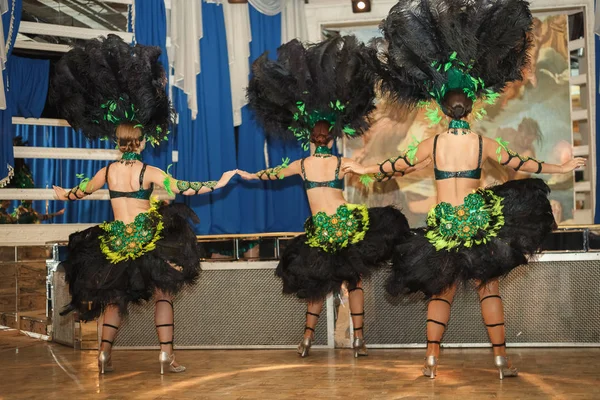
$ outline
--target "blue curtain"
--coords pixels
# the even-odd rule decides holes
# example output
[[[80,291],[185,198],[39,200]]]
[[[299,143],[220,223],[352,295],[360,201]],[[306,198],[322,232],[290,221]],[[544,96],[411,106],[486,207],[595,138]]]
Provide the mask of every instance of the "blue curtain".
[[[11,106],[11,98],[10,81],[6,70],[3,75],[7,106],[7,110],[0,110],[0,181],[8,175],[8,166],[14,166],[14,161],[12,145],[12,132],[11,127],[12,123]],[[12,49],[15,42],[20,25],[22,9],[22,0],[16,0],[14,4],[14,10],[12,7],[12,1],[8,1],[8,11],[2,15],[2,19],[4,35],[5,40],[10,43],[8,50],[6,66],[10,66]],[[12,37],[8,37],[11,19],[13,20],[13,24]]]
[[[240,223],[240,229],[242,233],[254,233],[267,231],[269,221],[274,220],[272,201],[272,196],[268,182],[249,182],[245,181],[240,188],[240,196],[243,200],[240,205],[243,218]],[[238,167],[243,170],[253,172],[261,170],[266,168],[264,152],[265,140],[264,130],[255,122],[253,113],[245,106],[242,110],[242,123],[239,128],[238,135]],[[250,64],[267,50],[271,58],[276,58],[276,51],[281,43],[281,15],[269,16],[263,14],[256,10],[253,6],[249,5],[249,11],[252,41],[250,43]]]
[[[30,118],[39,118],[45,106],[49,87],[49,76],[50,64],[49,60],[31,59],[12,56],[10,63],[7,68],[8,72],[8,77],[11,87],[11,101],[10,108],[12,112],[12,116],[16,116]]]
[[[306,219],[310,214],[310,210],[307,197],[303,185],[302,178],[298,175],[278,181],[271,181],[273,203],[274,205],[272,219],[269,221],[267,229],[272,232],[299,232],[303,231],[303,225]],[[303,151],[297,141],[293,140],[283,140],[275,138],[268,138],[268,153],[271,166],[275,166],[281,163],[283,159],[289,158],[291,162],[310,155],[308,151]]]
[[[598,117],[600,114],[600,53],[600,39],[598,35],[594,34],[595,46],[595,52],[596,94],[596,144],[596,155],[600,154],[600,127],[598,123]],[[599,161],[597,157],[596,162],[596,198],[594,218],[594,224],[600,224],[600,174]]]
[[[144,0],[135,2],[135,34],[137,43],[144,45],[157,46],[161,48],[162,53],[159,59],[167,72],[169,68],[166,46],[166,13],[164,0]],[[143,154],[145,162],[162,169],[166,169],[168,165],[172,163],[172,151],[175,147],[174,140],[170,140],[154,148],[150,146],[147,147]]]
[[[96,172],[108,164],[108,161],[73,160],[41,159],[29,159],[25,162],[31,169],[37,188],[50,188],[54,185],[70,188],[78,184],[81,180],[75,175],[82,174],[90,178],[94,176]],[[27,142],[29,146],[69,148],[93,148],[110,149],[114,147],[111,142],[97,140],[92,142],[86,139],[79,133],[71,128],[65,127],[14,125],[13,129],[15,136],[20,136]],[[96,223],[112,219],[112,212],[108,201],[89,201],[68,202],[54,201],[49,201],[49,212],[56,212],[65,207],[65,214],[50,221],[54,223]],[[34,201],[33,206],[35,210],[42,213],[46,213],[46,201]]]
[[[191,113],[187,107],[187,96],[179,89],[174,89],[174,103],[179,115],[179,122],[177,128],[177,143],[179,154],[179,162],[175,164],[174,175],[180,179],[205,181],[218,179],[224,171],[236,168],[235,140],[233,119],[225,26],[222,7],[211,3],[202,3],[202,12],[204,36],[200,41],[201,63],[201,72],[197,77],[198,113],[196,121],[191,119]],[[240,208],[239,189],[233,184],[212,194],[196,196],[186,196],[184,201],[199,215],[201,222],[196,228],[197,233],[206,234],[238,233],[240,228]]]

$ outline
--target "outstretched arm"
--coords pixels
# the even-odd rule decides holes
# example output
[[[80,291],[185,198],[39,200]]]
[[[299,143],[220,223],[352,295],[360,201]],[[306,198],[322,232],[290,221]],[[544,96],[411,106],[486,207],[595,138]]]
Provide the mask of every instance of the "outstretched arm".
[[[493,140],[485,137],[486,157],[493,159],[501,165],[510,167],[517,171],[534,173],[561,174],[570,172],[577,168],[585,165],[586,159],[578,157],[572,159],[561,165],[547,163],[528,156],[523,156],[515,152],[508,147],[508,143],[500,138]]]
[[[36,215],[40,221],[47,221],[59,216],[63,215],[65,211],[65,209],[61,209],[61,210],[55,213],[43,214],[38,213],[37,211],[33,211]]]
[[[282,164],[275,167],[259,171],[255,173],[251,173],[243,171],[238,171],[241,177],[246,180],[272,180],[283,179],[293,175],[300,174],[301,171],[300,160],[295,161],[290,164],[288,159],[284,159]]]
[[[148,167],[146,171],[146,175],[152,183],[164,188],[170,195],[179,194],[188,196],[207,193],[223,187],[227,185],[233,176],[235,176],[238,172],[237,170],[233,170],[225,172],[218,181],[210,181],[202,182],[178,180],[160,169],[155,167]]]
[[[56,197],[59,200],[64,200],[73,201],[82,199],[104,186],[106,182],[106,166],[96,173],[92,179],[83,179],[78,185],[67,191],[61,187],[53,186]]]
[[[395,175],[403,176],[407,174],[424,168],[431,163],[430,153],[431,151],[431,140],[428,139],[420,143],[410,145],[408,150],[395,157],[390,158],[378,164],[365,167],[356,162],[349,160],[342,164],[342,170],[346,173],[353,173],[361,175],[372,175],[376,180],[380,182],[392,179]]]

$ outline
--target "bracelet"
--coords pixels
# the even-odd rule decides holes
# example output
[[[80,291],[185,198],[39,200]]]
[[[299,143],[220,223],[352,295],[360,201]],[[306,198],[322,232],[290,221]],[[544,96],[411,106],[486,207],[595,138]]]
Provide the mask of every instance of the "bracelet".
[[[186,181],[177,180],[176,185],[180,195],[181,194],[191,188],[196,194],[204,187],[208,187],[213,192],[217,184],[217,181],[197,182]]]

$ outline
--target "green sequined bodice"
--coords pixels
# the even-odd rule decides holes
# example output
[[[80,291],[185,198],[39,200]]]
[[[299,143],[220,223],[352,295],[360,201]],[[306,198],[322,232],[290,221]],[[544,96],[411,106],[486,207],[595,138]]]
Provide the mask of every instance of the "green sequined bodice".
[[[105,231],[100,237],[102,251],[111,262],[115,263],[129,259],[135,259],[154,249],[156,241],[160,238],[160,234],[163,229],[162,218],[154,206],[147,212],[141,213],[136,216],[133,222],[126,224],[122,221],[118,220],[102,223],[99,227]]]
[[[329,215],[324,212],[319,212],[308,218],[305,224],[305,228],[307,237],[307,244],[312,247],[317,247],[329,252],[336,252],[346,247],[350,244],[358,243],[363,239],[369,227],[369,219],[367,207],[363,205],[344,204],[338,207],[334,214]]]
[[[462,205],[454,206],[446,202],[439,203],[429,212],[427,220],[428,230],[426,236],[438,251],[442,249],[450,250],[461,246],[469,247],[487,242],[489,238],[494,237],[504,224],[504,218],[502,212],[502,199],[489,190],[480,189],[466,196]]]

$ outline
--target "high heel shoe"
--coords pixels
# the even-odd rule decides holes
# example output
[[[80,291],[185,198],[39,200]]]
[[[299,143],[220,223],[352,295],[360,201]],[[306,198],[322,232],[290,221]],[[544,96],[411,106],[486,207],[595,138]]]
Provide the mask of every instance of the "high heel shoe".
[[[434,379],[437,372],[437,361],[438,361],[436,356],[427,356],[425,359],[425,363],[422,369],[422,371],[423,375],[432,378],[430,379]]]
[[[505,377],[514,377],[518,376],[518,369],[512,366],[509,367],[508,357],[502,356],[495,356],[494,361],[495,365],[499,372],[499,378],[501,381]]]
[[[355,337],[353,342],[352,347],[354,350],[354,357],[357,358],[360,356],[368,356],[366,345],[364,338],[361,338]]]
[[[312,337],[308,336],[310,337],[304,337],[298,347],[297,351],[300,356],[304,358],[308,356],[309,355],[309,351],[312,345]]]
[[[174,366],[175,358],[174,354],[168,354],[167,352],[161,351],[159,355],[160,371],[163,376],[164,372],[167,367],[169,371],[173,373],[180,373],[185,371],[187,367],[181,366],[183,365]]]
[[[110,352],[106,351],[101,351],[99,352],[98,361],[98,367],[101,374],[103,374],[106,372],[113,372],[114,370],[112,363],[111,356]]]

